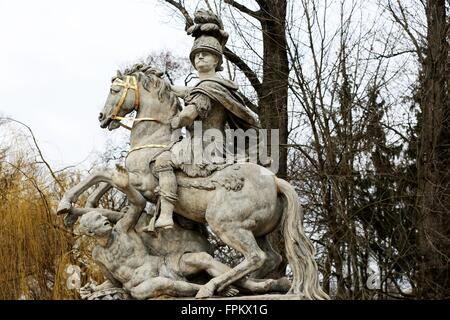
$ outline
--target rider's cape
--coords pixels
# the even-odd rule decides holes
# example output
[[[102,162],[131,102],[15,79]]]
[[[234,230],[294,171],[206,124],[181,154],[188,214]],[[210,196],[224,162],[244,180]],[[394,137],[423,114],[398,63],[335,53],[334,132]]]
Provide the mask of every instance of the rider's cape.
[[[200,94],[208,97],[210,100],[223,106],[226,110],[228,125],[233,129],[241,129],[245,130],[253,128],[254,129],[260,128],[259,121],[245,105],[242,97],[238,91],[238,87],[231,81],[214,77],[200,81],[196,86],[192,88],[189,94],[186,98],[186,105],[195,100]],[[172,162],[175,167],[181,169],[184,173],[190,177],[205,177],[210,175],[215,171],[231,164],[227,163],[223,164],[217,163],[195,163],[192,148],[193,139],[184,139],[177,143],[171,148],[172,156]],[[223,148],[223,145],[217,148]]]
[[[198,82],[193,88],[189,94],[194,97],[196,93],[200,93],[209,97],[210,99],[219,103],[227,110],[228,122],[232,129],[237,129],[239,128],[245,130],[252,128],[256,129],[261,127],[259,121],[245,105],[244,99],[238,90],[238,86],[231,81],[225,79],[221,79],[216,77],[212,77]]]

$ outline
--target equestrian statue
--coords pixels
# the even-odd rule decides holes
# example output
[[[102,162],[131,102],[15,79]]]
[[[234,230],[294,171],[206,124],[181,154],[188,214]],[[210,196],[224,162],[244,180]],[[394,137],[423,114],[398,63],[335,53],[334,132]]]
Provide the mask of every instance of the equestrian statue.
[[[314,258],[315,250],[303,227],[303,213],[294,187],[284,180],[279,178],[265,165],[249,161],[231,161],[225,156],[237,150],[227,146],[223,139],[212,139],[206,132],[214,132],[215,136],[226,135],[227,130],[253,130],[261,127],[257,118],[246,106],[236,84],[219,76],[223,61],[222,53],[229,35],[223,30],[222,21],[210,11],[200,10],[195,13],[194,25],[188,31],[195,39],[190,55],[190,60],[198,73],[198,83],[192,87],[176,87],[163,78],[163,73],[150,65],[138,64],[114,76],[104,107],[99,116],[100,126],[112,130],[120,128],[125,117],[134,111],[135,117],[130,132],[130,148],[123,166],[96,171],[65,193],[58,206],[57,213],[64,214],[67,225],[77,224],[81,234],[96,238],[96,245],[91,255],[103,272],[107,281],[96,290],[119,286],[136,299],[147,299],[163,295],[208,298],[217,294],[233,295],[240,291],[250,294],[273,292],[295,294],[305,299],[329,299],[319,284],[318,268]],[[214,259],[210,244],[199,228],[188,228],[189,224],[206,225],[222,242],[243,255],[243,260],[232,268]],[[285,251],[293,278],[264,279],[281,261],[280,254],[274,250],[267,236],[280,226],[284,237]],[[111,188],[115,188],[126,194],[128,206],[122,213],[97,207],[99,200]],[[97,186],[83,209],[74,206],[81,194],[93,186]],[[195,282],[192,277],[204,270],[209,277]],[[148,202],[153,204],[153,215],[145,212]],[[181,109],[180,98],[185,101]]]

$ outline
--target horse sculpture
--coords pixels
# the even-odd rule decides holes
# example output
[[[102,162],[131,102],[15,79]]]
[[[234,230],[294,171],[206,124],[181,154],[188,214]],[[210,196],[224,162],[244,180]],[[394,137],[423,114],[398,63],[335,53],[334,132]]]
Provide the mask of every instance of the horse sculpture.
[[[302,210],[298,203],[295,189],[286,181],[277,177],[264,167],[251,163],[236,163],[219,170],[207,177],[195,178],[187,177],[183,172],[177,172],[179,198],[175,205],[175,213],[190,220],[208,224],[214,233],[226,244],[243,254],[244,260],[232,269],[210,280],[197,293],[196,298],[209,297],[236,281],[256,271],[265,274],[275,268],[277,263],[276,254],[266,238],[278,225],[282,225],[287,257],[293,273],[293,279],[290,293],[303,295],[306,299],[324,299],[328,298],[319,285],[317,265],[314,259],[314,247],[304,232],[302,223],[303,217]],[[157,191],[158,182],[148,163],[161,149],[171,145],[172,130],[169,122],[179,111],[179,102],[168,84],[155,69],[140,65],[130,70],[124,75],[120,74],[113,80],[109,94],[99,119],[101,127],[113,130],[121,126],[120,120],[135,109],[136,115],[131,131],[131,149],[125,161],[125,169],[113,170],[101,170],[92,174],[66,193],[59,204],[58,213],[68,213],[81,194],[93,185],[104,182],[124,192],[128,197],[131,213],[144,210],[147,200],[156,204],[158,197]]]

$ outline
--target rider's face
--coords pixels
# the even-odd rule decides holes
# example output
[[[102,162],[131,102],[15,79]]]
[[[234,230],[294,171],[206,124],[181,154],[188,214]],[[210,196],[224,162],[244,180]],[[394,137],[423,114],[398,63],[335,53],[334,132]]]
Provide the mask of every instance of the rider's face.
[[[201,51],[195,54],[195,63],[196,69],[200,72],[204,73],[212,71],[214,71],[217,66],[218,62],[218,57],[215,55],[211,53],[205,51]]]

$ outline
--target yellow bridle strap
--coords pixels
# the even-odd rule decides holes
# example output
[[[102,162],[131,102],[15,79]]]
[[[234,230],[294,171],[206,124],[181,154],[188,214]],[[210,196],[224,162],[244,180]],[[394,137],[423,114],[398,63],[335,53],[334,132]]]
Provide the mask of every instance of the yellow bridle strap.
[[[133,148],[128,152],[131,153],[131,152],[146,148],[163,148],[167,147],[167,145],[159,144],[149,144],[145,145]]]
[[[134,105],[134,109],[137,111],[139,107],[139,87],[138,87],[136,78],[133,76],[126,76],[126,80],[125,82],[122,80],[118,78],[114,80],[113,85],[116,85],[124,87],[124,89],[121,97],[111,116],[113,120],[117,119],[117,115],[119,112],[126,98],[129,89],[131,89],[135,90]],[[133,82],[133,85],[131,85],[130,80],[131,78]]]
[[[122,125],[122,127],[127,129],[131,131],[132,129],[132,128],[120,122],[121,123],[119,123],[121,127]]]
[[[134,123],[134,122],[147,121],[153,121],[163,123],[159,120],[155,118],[135,118],[135,119],[123,117],[116,116],[112,118],[115,120],[121,121],[126,119]],[[133,129],[120,121],[119,125],[131,131]]]
[[[123,117],[117,116],[126,98],[129,89],[135,90],[134,109],[138,112],[140,102],[139,101],[139,88],[137,82],[136,76],[126,76],[126,80],[124,81],[118,78],[114,80],[113,84],[124,87],[124,89],[121,97],[111,116],[111,119],[121,121],[127,119],[131,120],[132,122],[149,121],[162,122],[158,120],[159,119],[147,117],[131,119]],[[122,123],[120,123],[121,126],[129,130],[133,129],[132,128]],[[131,86],[130,79],[131,79],[133,83]]]
[[[114,119],[119,120],[129,120],[133,122],[147,121],[151,121],[160,122],[158,119],[154,118],[145,117],[141,118],[137,118],[133,119],[129,118],[116,116]]]
[[[136,112],[138,111],[139,107],[139,102],[140,104],[139,97],[139,88],[138,86],[136,77],[132,77],[134,88],[131,88],[135,90],[134,108]]]

